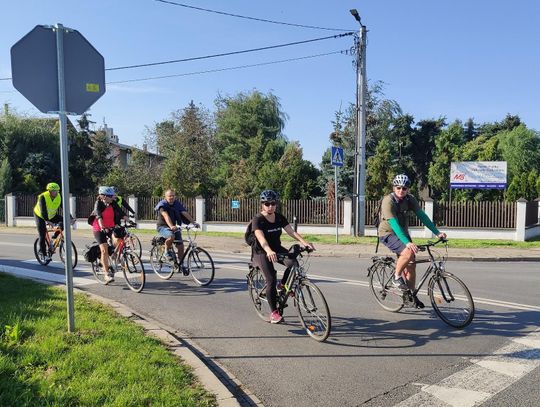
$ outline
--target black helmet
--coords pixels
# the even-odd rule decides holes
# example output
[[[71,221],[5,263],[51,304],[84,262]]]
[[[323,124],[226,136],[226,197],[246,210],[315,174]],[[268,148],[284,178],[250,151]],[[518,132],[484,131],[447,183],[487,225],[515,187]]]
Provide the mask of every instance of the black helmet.
[[[267,202],[274,201],[278,200],[278,195],[275,191],[271,190],[264,190],[260,195],[260,201],[263,202]]]
[[[393,186],[409,187],[411,184],[410,180],[407,175],[403,174],[399,174],[397,175],[396,175],[393,181]]]

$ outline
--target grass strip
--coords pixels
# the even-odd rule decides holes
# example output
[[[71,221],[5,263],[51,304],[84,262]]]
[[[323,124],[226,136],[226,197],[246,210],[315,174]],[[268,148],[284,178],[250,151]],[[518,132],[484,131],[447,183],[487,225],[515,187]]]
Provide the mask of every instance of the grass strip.
[[[19,279],[0,272],[0,406],[217,406],[215,397],[202,388],[189,367],[173,355],[156,339],[145,336],[143,329],[125,318],[119,317],[109,308],[90,300],[86,296],[77,294],[75,300],[76,332],[67,333],[66,299],[64,290],[25,279]]]

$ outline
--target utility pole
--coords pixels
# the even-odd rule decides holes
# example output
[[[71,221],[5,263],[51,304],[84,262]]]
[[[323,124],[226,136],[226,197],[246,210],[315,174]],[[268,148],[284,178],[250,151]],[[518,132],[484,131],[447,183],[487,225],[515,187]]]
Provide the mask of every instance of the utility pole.
[[[356,105],[356,127],[355,150],[355,183],[354,187],[355,205],[354,212],[355,216],[354,233],[357,236],[365,236],[365,218],[366,210],[365,206],[366,160],[365,148],[366,140],[366,108],[367,90],[366,67],[366,47],[367,31],[366,26],[361,23],[360,17],[356,9],[349,10],[353,16],[360,25],[359,35],[355,37],[356,62],[357,80]]]

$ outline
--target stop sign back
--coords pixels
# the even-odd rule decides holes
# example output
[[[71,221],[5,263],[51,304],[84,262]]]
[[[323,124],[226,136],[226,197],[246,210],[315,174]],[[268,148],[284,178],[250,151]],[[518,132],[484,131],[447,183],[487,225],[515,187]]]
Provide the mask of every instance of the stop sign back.
[[[11,49],[12,78],[13,86],[37,108],[44,113],[59,111],[58,73],[56,35],[56,28],[48,26],[38,25],[14,45]],[[63,29],[64,75],[66,108],[66,112],[80,115],[84,112],[105,93],[105,77],[104,58],[78,31],[70,29]]]

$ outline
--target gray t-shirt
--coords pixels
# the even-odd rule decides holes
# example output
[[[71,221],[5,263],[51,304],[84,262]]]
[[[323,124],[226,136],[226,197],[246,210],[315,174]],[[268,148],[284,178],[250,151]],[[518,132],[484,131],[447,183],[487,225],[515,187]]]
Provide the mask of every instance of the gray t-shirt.
[[[387,219],[396,218],[404,233],[408,235],[408,225],[407,212],[410,211],[415,212],[421,208],[416,198],[411,195],[407,195],[403,200],[399,201],[396,196],[392,193],[385,196],[382,201],[381,208],[381,221],[378,230],[379,236],[383,236],[394,233]]]

